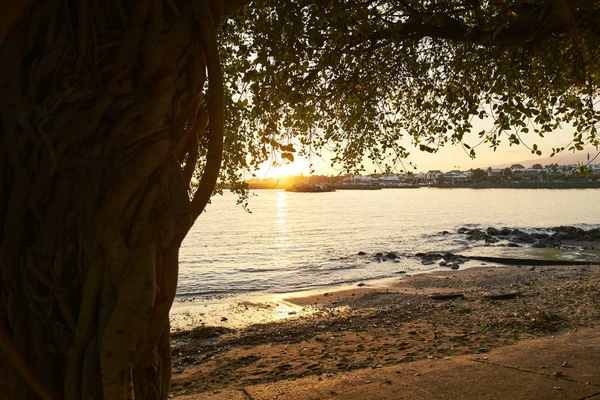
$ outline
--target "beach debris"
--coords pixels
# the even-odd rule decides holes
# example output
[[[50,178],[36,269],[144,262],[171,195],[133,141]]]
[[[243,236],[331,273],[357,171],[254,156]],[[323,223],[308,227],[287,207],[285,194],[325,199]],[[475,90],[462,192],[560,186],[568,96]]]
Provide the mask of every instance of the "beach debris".
[[[220,321],[221,319],[221,323],[222,322],[228,321],[228,318],[226,317],[221,317]]]
[[[436,300],[447,300],[459,298],[464,298],[464,294],[462,293],[452,292],[454,293],[434,293],[427,296],[431,299]]]
[[[552,373],[552,376],[556,378],[563,376],[563,372],[561,371],[556,371]]]
[[[566,368],[570,367],[570,366],[567,361],[564,361],[561,366],[561,367]]]
[[[509,292],[489,292],[483,293],[483,297],[486,299],[491,300],[503,300],[512,299],[521,294],[517,291],[511,291]]]

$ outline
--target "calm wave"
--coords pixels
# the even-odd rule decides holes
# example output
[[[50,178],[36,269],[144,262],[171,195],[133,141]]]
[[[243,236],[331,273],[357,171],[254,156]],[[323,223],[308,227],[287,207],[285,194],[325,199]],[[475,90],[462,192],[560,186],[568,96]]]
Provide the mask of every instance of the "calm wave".
[[[180,249],[180,275],[178,296],[230,294],[258,291],[265,292],[284,292],[393,276],[401,271],[411,272],[427,270],[438,266],[424,266],[416,259],[401,256],[426,251],[462,251],[474,245],[455,232],[462,226],[486,228],[490,226],[529,229],[568,225],[590,228],[600,226],[600,189],[551,190],[547,189],[387,189],[376,191],[340,191],[329,193],[296,193],[274,190],[256,190],[250,202],[251,214],[236,205],[235,196],[229,193],[214,198],[206,213],[199,218]],[[372,254],[393,251],[402,257],[388,262],[379,262]],[[372,256],[358,256],[360,250]]]

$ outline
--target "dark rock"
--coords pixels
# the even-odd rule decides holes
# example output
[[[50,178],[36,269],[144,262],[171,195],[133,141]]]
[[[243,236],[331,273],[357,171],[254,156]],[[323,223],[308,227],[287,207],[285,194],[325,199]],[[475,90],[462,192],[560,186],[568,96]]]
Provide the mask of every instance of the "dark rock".
[[[397,271],[396,274],[406,274],[406,271]]]
[[[450,260],[452,260],[458,257],[454,254],[449,252],[447,252],[442,255],[442,258],[447,261]]]
[[[458,233],[460,234],[464,234],[468,232],[469,230],[469,229],[465,227],[462,227],[458,229]]]
[[[547,247],[545,243],[541,242],[536,242],[530,247],[535,248],[545,248]]]
[[[375,254],[375,257],[382,257],[383,255],[383,253],[379,252]]]
[[[362,251],[359,251],[357,254],[357,255],[362,256],[366,255],[366,252]]]
[[[488,227],[486,231],[489,235],[496,236],[500,235],[500,231],[497,229],[493,227]]]
[[[485,239],[485,243],[495,243],[499,242],[499,239],[495,237],[491,236],[487,236]]]
[[[397,253],[393,252],[389,252],[385,257],[388,259],[394,259],[398,258],[398,257]]]
[[[530,235],[528,235],[532,238],[538,240],[542,240],[547,238],[551,236],[545,233],[533,233]]]
[[[441,233],[442,235],[446,235],[450,233],[447,231],[442,231]]]
[[[430,259],[426,258],[425,257],[422,261],[422,264],[425,265],[431,265],[435,263],[435,260]]]
[[[439,264],[439,266],[447,266],[447,262],[445,261],[441,261]]]
[[[425,254],[424,258],[428,258],[434,260],[438,260],[442,258],[442,254],[435,252],[429,252]]]
[[[362,287],[367,285],[364,283],[360,283],[356,285],[359,287]]]
[[[560,226],[558,227],[553,227],[551,230],[555,232],[562,232],[571,233],[579,229],[572,226]]]
[[[426,255],[426,253],[420,252],[419,252],[414,255],[417,257],[425,257]]]
[[[486,233],[478,229],[473,229],[467,232],[467,239],[473,241],[485,240],[485,239],[490,236]]]
[[[503,236],[507,236],[511,234],[511,230],[508,228],[502,228],[500,232],[500,235]]]
[[[521,233],[521,234],[513,236],[509,239],[510,242],[517,243],[533,243],[535,240],[530,237],[526,234],[525,233]]]
[[[508,243],[507,243],[506,247],[522,247],[519,244],[510,242]]]
[[[451,268],[449,269],[455,270],[459,269],[459,264],[455,263],[453,265],[452,263],[449,267]]]

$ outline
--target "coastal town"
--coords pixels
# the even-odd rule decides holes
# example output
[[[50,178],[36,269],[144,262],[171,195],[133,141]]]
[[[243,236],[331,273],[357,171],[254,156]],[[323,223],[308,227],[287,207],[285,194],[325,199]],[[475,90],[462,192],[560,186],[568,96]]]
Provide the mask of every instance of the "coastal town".
[[[348,190],[375,190],[385,188],[451,187],[490,188],[494,187],[507,188],[571,188],[600,187],[600,164],[591,164],[584,166],[575,164],[563,165],[553,164],[547,165],[535,164],[528,168],[520,164],[514,164],[509,167],[503,168],[479,168],[462,171],[457,169],[448,171],[434,170],[415,173],[411,172],[393,173],[388,174],[378,173],[367,175],[356,174],[336,175],[290,176],[278,178],[254,179],[247,181],[250,189],[287,189],[293,191],[315,191]]]

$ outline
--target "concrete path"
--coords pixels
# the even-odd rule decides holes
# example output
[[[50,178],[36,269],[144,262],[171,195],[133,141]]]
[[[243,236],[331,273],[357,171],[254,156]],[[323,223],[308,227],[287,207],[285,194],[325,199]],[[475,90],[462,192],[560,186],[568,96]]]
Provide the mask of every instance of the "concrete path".
[[[312,376],[290,381],[282,381],[197,395],[179,396],[178,400],[265,400],[342,399],[346,400],[393,399],[427,400],[440,399],[537,399],[600,400],[600,330],[584,329],[556,336],[521,342],[513,346],[503,347],[486,354],[462,356],[446,359],[433,359],[372,369],[359,370],[331,375]]]

